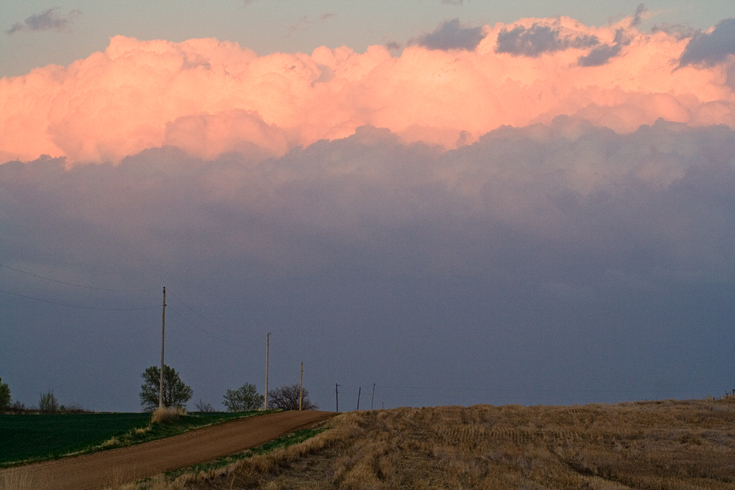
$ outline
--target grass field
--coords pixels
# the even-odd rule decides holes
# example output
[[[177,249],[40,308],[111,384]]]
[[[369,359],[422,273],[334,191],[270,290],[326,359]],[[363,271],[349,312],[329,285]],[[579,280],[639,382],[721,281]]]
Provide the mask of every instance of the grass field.
[[[194,472],[182,475],[172,482],[161,479],[136,487],[149,490],[302,489],[386,490],[395,488],[434,489],[573,490],[683,490],[687,489],[735,490],[735,399],[645,402],[564,407],[546,406],[493,406],[413,408],[345,413],[327,422],[328,430],[289,448],[247,458],[224,469]]]
[[[0,414],[0,467],[12,466],[22,462],[31,462],[57,458],[68,454],[86,452],[130,445],[179,434],[203,426],[265,412],[234,413],[205,412],[190,414],[179,418],[174,423],[158,424],[150,424],[151,417],[150,413],[101,413],[67,414]]]

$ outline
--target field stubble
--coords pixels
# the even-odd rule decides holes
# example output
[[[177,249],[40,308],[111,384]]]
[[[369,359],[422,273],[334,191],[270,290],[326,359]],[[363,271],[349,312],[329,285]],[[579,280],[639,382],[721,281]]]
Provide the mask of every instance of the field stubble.
[[[398,488],[427,489],[462,488],[539,490],[543,489],[640,490],[735,489],[735,400],[664,401],[566,407],[480,406],[464,407],[406,408],[345,413],[327,422],[329,429],[304,442],[279,451],[246,459],[228,468],[182,475],[172,482],[159,479],[146,485],[149,490],[292,489],[366,489],[376,490]]]

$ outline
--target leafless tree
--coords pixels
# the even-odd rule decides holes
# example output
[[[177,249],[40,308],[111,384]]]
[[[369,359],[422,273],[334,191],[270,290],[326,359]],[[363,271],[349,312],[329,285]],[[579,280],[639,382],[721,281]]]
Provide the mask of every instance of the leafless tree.
[[[268,392],[268,400],[269,408],[273,408],[287,410],[299,410],[299,385],[295,384],[290,386],[285,385]],[[303,391],[302,410],[312,410],[319,409],[317,405],[310,401],[308,392],[304,387]]]

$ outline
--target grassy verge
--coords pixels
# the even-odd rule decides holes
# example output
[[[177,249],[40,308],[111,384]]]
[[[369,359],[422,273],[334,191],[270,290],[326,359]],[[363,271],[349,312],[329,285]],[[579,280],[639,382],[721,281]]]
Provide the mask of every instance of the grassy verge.
[[[207,472],[225,467],[254,456],[264,455],[277,450],[284,449],[307,440],[326,430],[326,428],[320,428],[316,429],[302,429],[286,435],[255,448],[239,453],[189,467],[173,470],[165,473],[165,477],[169,482],[184,474],[193,473]]]
[[[192,413],[165,424],[150,424],[150,413],[98,413],[76,414],[34,414],[0,415],[0,468],[53,459],[74,454],[84,454],[113,448],[129,446],[176,435],[202,427],[234,419],[267,413],[259,411],[255,412],[231,413],[214,412]]]

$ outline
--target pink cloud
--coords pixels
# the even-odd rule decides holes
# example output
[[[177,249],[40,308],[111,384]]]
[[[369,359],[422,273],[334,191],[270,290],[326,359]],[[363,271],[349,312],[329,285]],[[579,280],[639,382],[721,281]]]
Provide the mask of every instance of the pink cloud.
[[[422,141],[450,148],[475,141],[483,134],[503,125],[524,126],[535,123],[549,124],[558,115],[576,116],[619,132],[631,132],[660,118],[693,126],[723,124],[735,128],[735,95],[726,80],[732,57],[718,63],[678,66],[690,40],[662,31],[647,34],[637,30],[631,18],[603,28],[589,27],[569,18],[551,19],[522,19],[515,23],[483,27],[483,40],[473,49],[427,49],[421,46],[408,47],[397,59],[383,46],[373,46],[358,54],[347,48],[317,48],[312,54],[276,53],[262,57],[234,43],[205,38],[176,43],[161,40],[143,41],[119,36],[112,38],[105,53],[95,53],[64,68],[53,65],[35,69],[27,75],[0,79],[0,162],[13,159],[32,160],[43,154],[66,157],[69,163],[115,161],[149,148],[174,144],[195,156],[209,159],[231,151],[279,156],[296,146],[349,136],[364,125],[388,128],[405,141]],[[607,45],[610,57],[591,52]],[[592,55],[595,63],[581,63]],[[505,46],[498,50],[499,35]],[[514,32],[517,38],[505,39]]]

